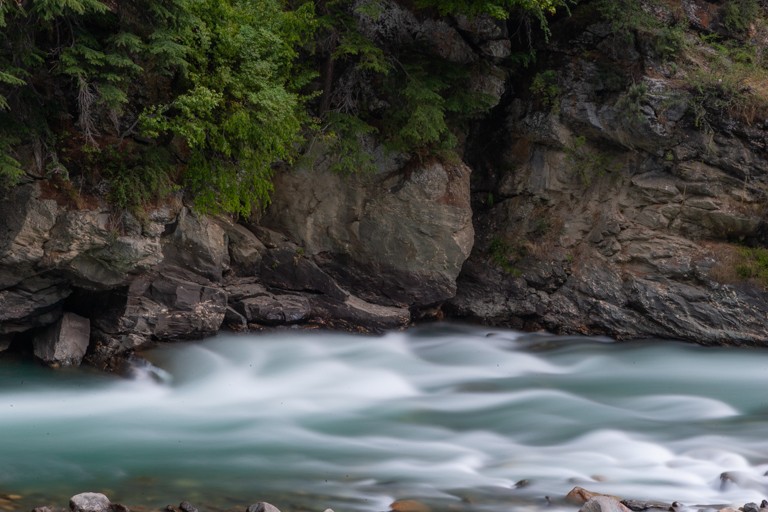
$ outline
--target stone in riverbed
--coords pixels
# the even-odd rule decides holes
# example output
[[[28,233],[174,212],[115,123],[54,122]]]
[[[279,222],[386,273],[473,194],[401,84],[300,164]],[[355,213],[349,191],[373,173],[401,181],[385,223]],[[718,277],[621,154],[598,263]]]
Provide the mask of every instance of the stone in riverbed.
[[[85,492],[71,497],[69,505],[72,512],[110,512],[110,500],[104,494],[91,492]]]
[[[33,341],[34,355],[50,366],[78,366],[84,357],[90,341],[90,320],[73,313],[64,313],[61,319],[55,324],[47,329]]]
[[[760,508],[756,503],[752,502],[748,503],[747,503],[740,509],[744,512],[760,512]]]
[[[598,495],[591,498],[580,508],[579,512],[630,512],[630,510],[617,499],[609,496]]]
[[[246,509],[246,512],[281,512],[278,508],[271,504],[266,502],[259,502],[251,505]]]
[[[198,512],[197,508],[187,501],[184,501],[180,503],[179,508],[182,512]]]

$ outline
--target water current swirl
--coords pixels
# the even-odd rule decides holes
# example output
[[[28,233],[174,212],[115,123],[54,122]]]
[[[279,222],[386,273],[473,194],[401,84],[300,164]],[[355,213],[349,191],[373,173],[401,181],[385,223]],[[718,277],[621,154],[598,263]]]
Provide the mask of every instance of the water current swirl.
[[[99,491],[130,505],[156,507],[186,499],[210,510],[223,510],[265,498],[286,510],[384,511],[394,499],[415,498],[432,504],[434,510],[575,510],[559,501],[575,485],[624,497],[701,504],[760,502],[768,493],[768,351],[706,348],[656,340],[625,344],[602,339],[529,334],[451,324],[439,324],[376,337],[292,330],[263,334],[222,335],[200,342],[162,345],[143,355],[153,363],[128,380],[82,370],[55,371],[7,357],[0,359],[0,491],[22,493],[32,506],[84,491]]]

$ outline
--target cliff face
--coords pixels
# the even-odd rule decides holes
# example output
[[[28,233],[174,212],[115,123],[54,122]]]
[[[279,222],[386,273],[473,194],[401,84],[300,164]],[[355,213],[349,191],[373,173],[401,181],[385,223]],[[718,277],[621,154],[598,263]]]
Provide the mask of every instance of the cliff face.
[[[418,318],[444,315],[510,327],[618,336],[680,338],[707,344],[766,344],[766,300],[765,207],[768,168],[766,124],[759,86],[733,53],[711,43],[723,28],[724,5],[688,0],[681,7],[654,2],[639,11],[651,21],[631,29],[629,38],[587,4],[552,26],[553,38],[539,49],[536,67],[503,83],[512,46],[506,25],[490,19],[411,20],[407,28],[431,43],[433,52],[457,63],[485,60],[486,74],[476,76],[477,89],[488,93],[497,107],[464,135],[464,159],[410,158],[383,151],[374,140],[365,140],[376,170],[348,177],[330,171],[329,157],[320,144],[299,168],[277,175],[272,206],[246,226],[194,214],[179,201],[146,211],[141,217],[115,212],[95,201],[76,207],[49,182],[37,178],[7,192],[0,213],[0,347],[30,347],[51,365],[75,364],[83,357],[102,367],[152,341],[204,337],[226,326],[236,329],[257,325],[311,324],[371,330],[401,327]],[[667,49],[665,27],[685,27],[675,33],[675,55]],[[739,45],[761,37],[760,27],[747,26]],[[75,347],[67,354],[56,343],[62,338]],[[738,69],[737,88],[726,86]]]
[[[759,279],[765,232],[766,142],[764,97],[755,81],[763,74],[758,67],[739,68],[724,52],[701,41],[719,36],[725,4],[689,1],[675,7],[656,2],[641,13],[668,27],[674,21],[689,28],[679,34],[681,47],[675,57],[663,55],[654,45],[659,34],[636,32],[630,44],[620,44],[608,24],[580,21],[577,14],[552,31],[571,35],[554,40],[546,57],[555,66],[554,89],[545,103],[518,87],[507,103],[495,113],[495,123],[478,128],[468,159],[474,167],[473,198],[477,236],[475,250],[458,280],[458,296],[449,303],[451,314],[491,323],[564,332],[601,333],[624,338],[651,337],[679,338],[705,343],[764,345],[767,340],[765,282]],[[765,45],[765,35],[752,26],[739,44]],[[724,102],[751,104],[751,112],[723,106]],[[739,99],[723,84],[737,79]]]

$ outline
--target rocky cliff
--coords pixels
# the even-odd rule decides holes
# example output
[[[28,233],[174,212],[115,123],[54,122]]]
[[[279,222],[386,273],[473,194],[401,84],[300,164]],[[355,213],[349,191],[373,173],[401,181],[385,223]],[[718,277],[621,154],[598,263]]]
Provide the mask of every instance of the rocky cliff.
[[[705,344],[763,345],[768,342],[765,245],[765,190],[768,185],[767,132],[762,104],[717,104],[728,93],[759,99],[757,87],[745,77],[733,91],[703,81],[697,70],[718,77],[709,42],[724,27],[722,4],[688,0],[680,7],[662,2],[645,5],[640,14],[654,22],[631,29],[631,40],[618,38],[616,25],[588,4],[552,25],[552,38],[538,49],[537,65],[505,81],[512,45],[509,26],[491,19],[410,20],[408,27],[433,43],[432,51],[458,64],[485,59],[487,73],[476,77],[477,88],[489,94],[497,106],[462,135],[464,158],[407,158],[366,140],[376,170],[349,176],[332,172],[328,152],[317,146],[298,168],[277,175],[272,204],[263,215],[244,224],[194,214],[181,199],[137,214],[115,211],[94,198],[74,204],[51,182],[36,177],[5,193],[0,213],[0,347],[28,348],[51,365],[79,364],[82,357],[103,368],[151,341],[200,338],[226,328],[304,324],[378,331],[407,325],[415,318],[447,316],[498,325],[570,333],[597,333],[624,338],[653,337],[688,339]],[[673,56],[658,43],[665,27],[686,27],[675,35],[679,47]],[[742,43],[765,36],[749,26]],[[728,70],[737,58],[727,53],[719,66]]]

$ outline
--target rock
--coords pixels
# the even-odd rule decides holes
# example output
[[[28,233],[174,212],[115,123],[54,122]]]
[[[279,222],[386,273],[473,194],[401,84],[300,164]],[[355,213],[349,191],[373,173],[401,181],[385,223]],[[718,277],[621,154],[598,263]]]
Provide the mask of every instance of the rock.
[[[78,366],[84,357],[90,341],[90,320],[73,313],[65,313],[59,321],[34,339],[33,343],[35,356],[42,360],[50,366]]]
[[[0,204],[0,217],[3,221],[0,225],[0,289],[6,288],[19,282],[34,272],[34,267],[44,256],[44,245],[49,239],[51,231],[55,224],[59,209],[55,201],[41,198],[39,185],[24,185],[15,187],[6,192]]]
[[[281,512],[278,508],[271,504],[266,502],[257,502],[259,503],[252,504],[247,507],[246,512]]]
[[[308,319],[311,310],[309,301],[305,296],[281,294],[282,295],[268,295],[244,299],[234,304],[235,309],[245,317],[247,321],[268,325],[278,325],[299,323]]]
[[[204,277],[185,269],[173,266],[166,266],[135,279],[125,294],[124,300],[100,311],[94,318],[94,334],[95,346],[89,360],[97,366],[104,366],[114,356],[130,352],[154,339],[172,340],[201,338],[215,334],[223,324],[228,305],[226,291]]]
[[[0,335],[0,352],[6,351],[10,346],[12,342],[13,337],[6,335]]]
[[[578,504],[584,504],[592,498],[598,496],[603,496],[602,494],[593,492],[577,486],[572,489],[565,497],[565,500],[571,503]]]
[[[182,512],[198,512],[198,509],[191,504],[187,501],[184,501],[180,503],[179,508]]]
[[[257,272],[261,264],[262,256],[266,251],[266,247],[253,233],[243,226],[225,221],[221,219],[216,219],[225,231],[228,242],[228,250],[231,269],[238,275],[247,276],[253,275]]]
[[[579,510],[579,512],[629,512],[629,509],[622,504],[619,500],[613,497],[609,496],[598,495],[590,498]]]
[[[301,260],[310,260],[349,293],[371,303],[397,307],[430,305],[453,296],[456,289],[455,280],[473,245],[472,211],[469,200],[469,168],[459,163],[446,164],[434,161],[398,172],[401,163],[383,158],[376,160],[382,171],[374,176],[344,177],[329,171],[318,169],[279,174],[276,178],[273,201],[262,222],[266,227],[284,231],[299,244],[302,254],[298,254],[295,272],[303,274],[306,264]],[[264,280],[269,280],[270,266],[283,267],[292,261],[285,255],[278,254],[276,262],[265,257],[262,263]],[[275,281],[268,281],[270,285],[286,286]]]
[[[653,501],[633,500],[621,500],[621,503],[631,510],[636,512],[640,512],[650,510],[658,510],[669,511],[677,508],[677,502],[673,503],[669,503]]]
[[[207,217],[196,215],[187,208],[183,208],[179,215],[176,227],[172,234],[164,244],[163,248],[165,256],[169,264],[185,268],[214,282],[221,280],[224,271],[229,268],[229,254],[226,233],[220,224]]]
[[[741,509],[744,512],[759,512],[760,508],[757,504],[753,502],[745,503]]]
[[[308,297],[311,308],[311,315],[313,319],[323,319],[326,326],[342,328],[361,328],[366,331],[380,332],[385,330],[405,327],[410,323],[411,317],[409,309],[372,304],[352,295],[348,296],[342,301],[327,297],[314,295]]]
[[[415,500],[398,500],[390,504],[390,510],[397,512],[430,512],[431,508],[425,504],[419,501]]]
[[[70,498],[70,502],[69,504],[71,512],[109,512],[110,508],[110,501],[105,495],[98,493],[89,492],[76,495]]]

